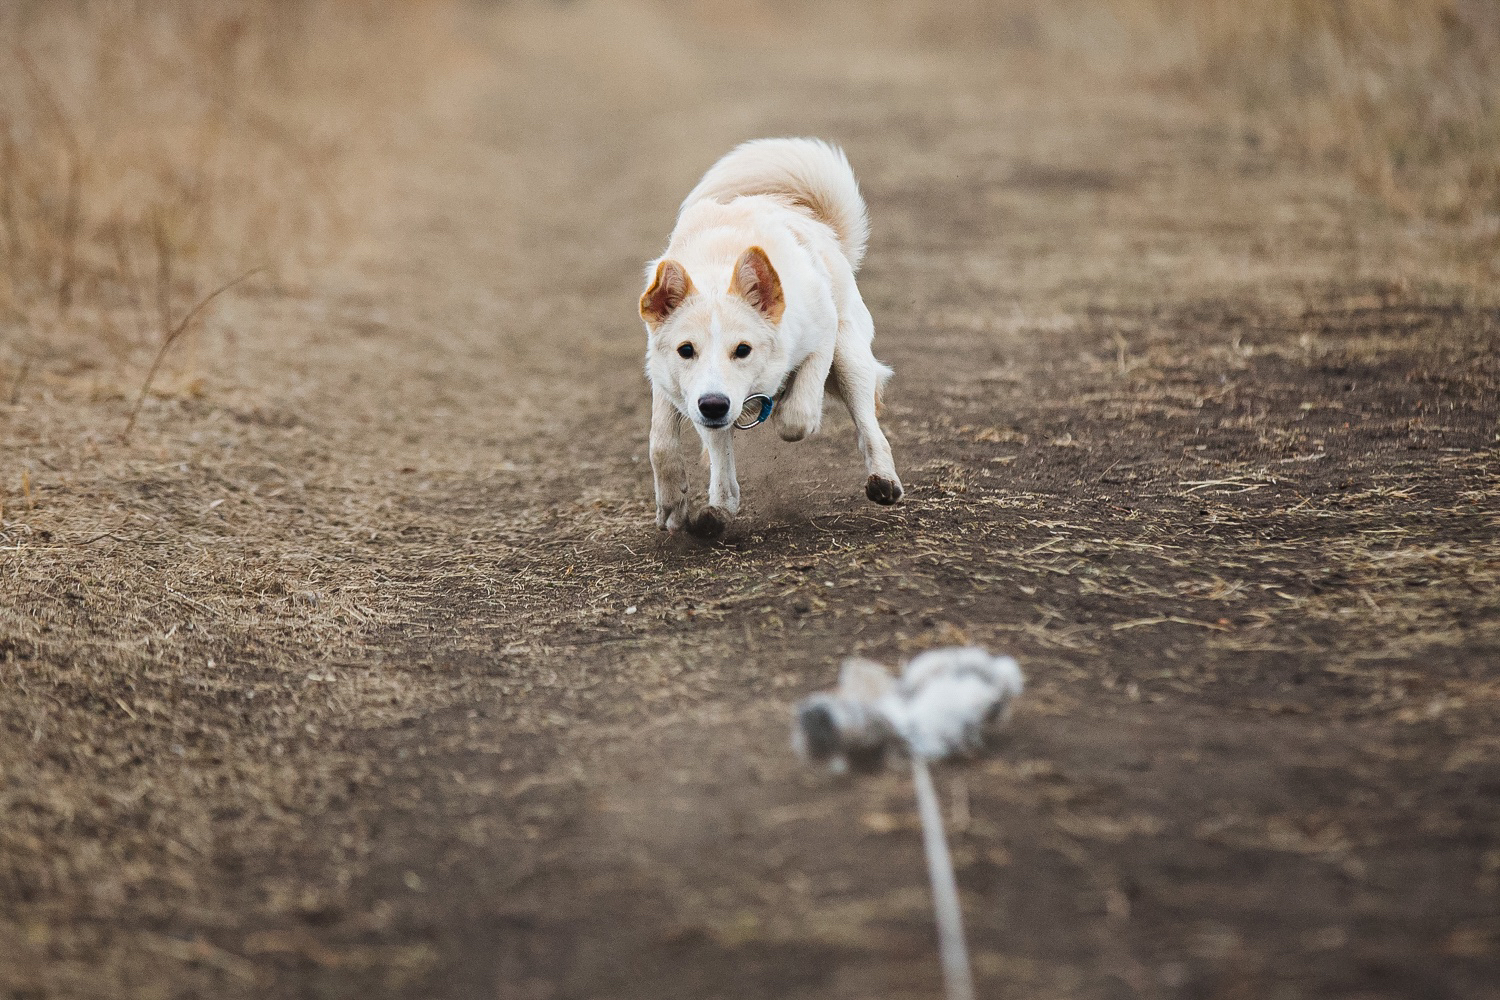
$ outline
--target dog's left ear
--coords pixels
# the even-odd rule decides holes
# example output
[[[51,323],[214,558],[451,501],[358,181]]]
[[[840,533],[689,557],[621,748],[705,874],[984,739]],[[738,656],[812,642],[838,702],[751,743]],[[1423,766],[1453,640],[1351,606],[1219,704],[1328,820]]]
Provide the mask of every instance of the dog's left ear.
[[[731,293],[739,295],[773,324],[779,322],[785,308],[785,304],[781,282],[765,251],[760,246],[752,246],[744,252],[736,263],[730,288]]]

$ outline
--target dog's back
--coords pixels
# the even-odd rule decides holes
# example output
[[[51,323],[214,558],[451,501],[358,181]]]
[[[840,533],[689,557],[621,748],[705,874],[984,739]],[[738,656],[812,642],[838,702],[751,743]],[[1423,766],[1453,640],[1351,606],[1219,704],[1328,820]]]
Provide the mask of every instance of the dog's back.
[[[683,202],[682,213],[700,201],[728,202],[740,196],[772,196],[806,212],[832,229],[852,269],[857,270],[864,254],[869,232],[867,211],[855,177],[842,150],[820,140],[799,138],[772,138],[745,142],[720,159],[704,176]]]

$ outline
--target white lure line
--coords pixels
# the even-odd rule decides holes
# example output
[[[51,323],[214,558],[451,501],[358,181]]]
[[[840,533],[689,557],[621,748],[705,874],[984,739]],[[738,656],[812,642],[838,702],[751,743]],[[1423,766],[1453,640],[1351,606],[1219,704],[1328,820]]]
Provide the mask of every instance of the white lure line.
[[[874,662],[854,657],[843,662],[838,690],[809,696],[797,708],[792,741],[799,754],[841,772],[850,768],[870,770],[882,764],[888,750],[901,750],[910,756],[939,937],[940,955],[948,1000],[975,1000],[975,986],[966,947],[955,874],[943,826],[941,810],[927,762],[980,752],[1009,717],[1014,700],[1023,692],[1024,680],[1016,660],[974,647],[952,647],[924,652],[907,663],[898,682]]]
[[[939,940],[939,953],[948,1000],[974,1000],[976,994],[971,965],[968,956],[954,869],[944,830],[940,806],[926,760],[919,756],[912,756],[912,766],[928,870],[934,901],[934,908]]]

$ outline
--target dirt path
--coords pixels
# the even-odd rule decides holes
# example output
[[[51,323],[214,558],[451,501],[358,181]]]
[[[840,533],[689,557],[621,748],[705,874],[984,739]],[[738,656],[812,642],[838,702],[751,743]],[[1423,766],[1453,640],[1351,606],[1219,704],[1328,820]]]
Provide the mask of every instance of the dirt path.
[[[103,455],[90,435],[124,403],[12,407],[0,428],[35,464],[36,505],[9,528],[0,763],[0,989],[19,997],[934,997],[939,985],[914,809],[899,773],[848,784],[805,770],[789,753],[787,705],[832,680],[839,656],[857,652],[890,662],[933,644],[970,641],[1017,654],[1032,684],[1000,757],[943,775],[982,994],[1035,997],[1500,997],[1500,634],[1497,311],[1446,278],[1447,247],[1360,197],[1338,174],[1283,162],[1189,98],[1039,59],[872,50],[846,60],[821,40],[733,47],[661,19],[566,7],[477,18],[418,112],[391,124],[350,263],[307,294],[264,293],[235,307],[217,395],[149,407],[138,443]],[[847,418],[803,445],[743,436],[744,516],[716,547],[663,538],[652,527],[635,295],[683,191],[730,144],[760,134],[817,134],[843,143],[864,182],[876,229],[861,284],[877,320],[877,353],[896,368],[887,424],[910,499],[889,511],[867,504]]]

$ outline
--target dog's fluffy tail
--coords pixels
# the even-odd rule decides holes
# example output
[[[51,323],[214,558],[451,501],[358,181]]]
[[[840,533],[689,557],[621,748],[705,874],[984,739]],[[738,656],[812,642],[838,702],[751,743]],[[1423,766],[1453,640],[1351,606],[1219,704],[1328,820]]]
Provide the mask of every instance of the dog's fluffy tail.
[[[771,138],[744,142],[715,163],[682,203],[683,210],[701,200],[727,202],[738,196],[757,195],[781,196],[832,228],[852,268],[857,270],[864,255],[869,232],[867,210],[856,180],[843,151],[821,140],[802,138]]]

